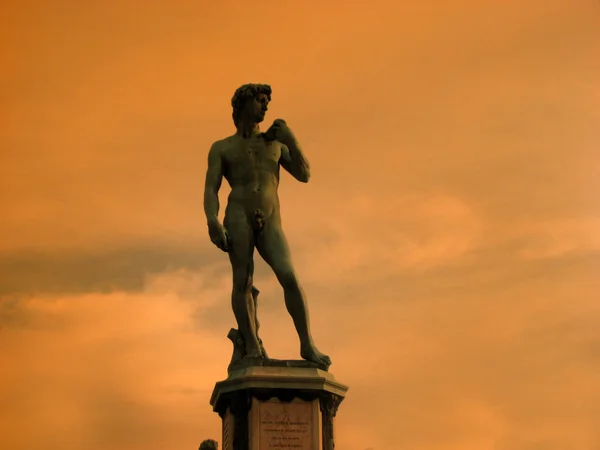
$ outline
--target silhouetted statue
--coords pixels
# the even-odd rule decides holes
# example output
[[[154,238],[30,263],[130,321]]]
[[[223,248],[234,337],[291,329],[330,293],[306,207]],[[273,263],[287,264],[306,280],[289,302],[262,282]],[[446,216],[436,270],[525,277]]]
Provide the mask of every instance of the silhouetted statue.
[[[233,120],[237,130],[235,134],[215,142],[209,150],[204,199],[204,207],[207,219],[210,239],[219,248],[228,253],[233,273],[232,306],[239,330],[232,330],[229,336],[236,348],[232,362],[239,361],[251,364],[268,358],[258,334],[257,305],[258,290],[253,286],[254,261],[253,256],[255,248],[272,270],[283,288],[286,307],[292,318],[300,340],[300,353],[303,358],[320,366],[328,367],[331,363],[330,358],[319,351],[315,345],[310,331],[309,316],[304,293],[294,271],[287,242],[282,227],[278,194],[281,166],[299,181],[305,183],[309,181],[310,175],[309,165],[296,138],[284,120],[277,119],[265,134],[260,132],[259,125],[264,119],[271,97],[271,86],[263,84],[246,84],[237,89],[232,99]],[[224,176],[231,188],[222,225],[218,220],[219,204],[218,193]]]

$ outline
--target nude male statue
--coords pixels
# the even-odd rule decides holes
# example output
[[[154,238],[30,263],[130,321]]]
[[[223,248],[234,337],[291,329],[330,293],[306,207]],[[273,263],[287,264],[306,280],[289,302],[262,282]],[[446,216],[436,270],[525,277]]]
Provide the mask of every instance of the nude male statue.
[[[265,134],[260,132],[259,125],[264,119],[271,97],[271,86],[263,84],[246,84],[237,89],[232,99],[233,120],[237,130],[235,134],[214,143],[209,152],[205,187],[204,206],[211,241],[219,248],[228,253],[233,273],[232,307],[245,347],[245,358],[267,358],[258,336],[258,321],[256,317],[256,296],[258,292],[253,285],[254,262],[253,257],[255,247],[274,272],[283,289],[286,307],[292,318],[300,340],[300,353],[302,358],[320,365],[330,366],[330,358],[318,350],[311,335],[309,319],[305,296],[294,271],[286,238],[282,228],[278,191],[281,166],[300,182],[308,183],[310,176],[309,165],[294,135],[284,120],[277,119]],[[223,224],[218,221],[219,204],[218,193],[224,176],[231,188]]]

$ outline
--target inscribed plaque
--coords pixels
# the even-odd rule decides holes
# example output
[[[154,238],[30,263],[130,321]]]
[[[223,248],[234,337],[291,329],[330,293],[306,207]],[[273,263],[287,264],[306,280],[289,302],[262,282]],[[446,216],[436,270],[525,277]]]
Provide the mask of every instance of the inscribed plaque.
[[[288,403],[276,401],[258,402],[259,410],[258,418],[259,424],[259,450],[312,450],[319,448],[318,439],[318,432],[315,434],[314,412],[316,405],[312,402],[292,402]]]

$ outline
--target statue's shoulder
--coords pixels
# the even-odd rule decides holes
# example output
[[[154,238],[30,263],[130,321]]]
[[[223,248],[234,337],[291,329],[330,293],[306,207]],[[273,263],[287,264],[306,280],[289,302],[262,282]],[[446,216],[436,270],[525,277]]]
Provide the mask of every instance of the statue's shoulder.
[[[234,146],[235,142],[234,136],[229,136],[218,140],[213,143],[211,149],[215,149],[217,151],[224,151]]]

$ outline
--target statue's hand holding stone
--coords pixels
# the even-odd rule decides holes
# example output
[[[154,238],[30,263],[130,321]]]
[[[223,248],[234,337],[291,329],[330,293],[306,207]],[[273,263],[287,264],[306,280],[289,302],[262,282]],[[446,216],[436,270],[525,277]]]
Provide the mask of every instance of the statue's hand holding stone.
[[[277,140],[282,143],[289,146],[294,143],[296,139],[293,133],[286,123],[284,119],[276,119],[266,133],[267,138],[271,140]]]
[[[208,225],[211,242],[224,252],[228,252],[230,247],[230,239],[228,233],[226,229],[220,222],[216,221],[211,221]]]

